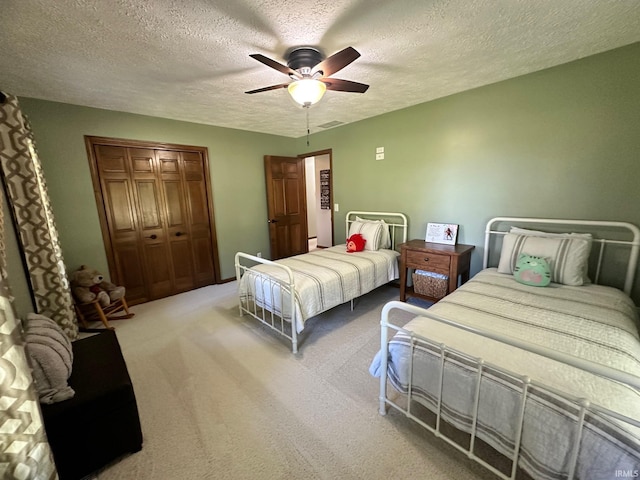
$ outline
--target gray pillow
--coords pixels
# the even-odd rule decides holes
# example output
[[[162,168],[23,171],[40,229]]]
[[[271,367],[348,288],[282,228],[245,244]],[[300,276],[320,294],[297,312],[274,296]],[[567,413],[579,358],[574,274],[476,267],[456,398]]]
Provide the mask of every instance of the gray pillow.
[[[59,326],[52,320],[45,316],[29,312],[25,324],[25,338],[26,350],[28,354],[36,387],[41,403],[48,404],[59,402],[73,397],[75,392],[68,384],[68,379],[71,374],[73,358],[73,353],[70,341]]]

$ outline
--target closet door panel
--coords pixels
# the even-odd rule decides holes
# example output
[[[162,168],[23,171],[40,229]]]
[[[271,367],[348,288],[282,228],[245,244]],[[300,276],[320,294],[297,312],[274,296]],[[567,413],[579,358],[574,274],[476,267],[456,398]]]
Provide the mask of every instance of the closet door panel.
[[[191,243],[187,240],[181,241],[172,241],[170,247],[171,255],[171,259],[173,266],[173,273],[175,289],[178,291],[184,291],[192,289],[196,286],[195,285],[191,260]]]
[[[149,285],[151,298],[162,298],[171,295],[173,292],[167,248],[164,242],[149,243],[145,247],[145,254],[147,262],[149,281]]]
[[[118,281],[117,283],[126,286],[126,297],[128,301],[133,300],[148,300],[148,292],[146,287],[145,278],[141,261],[140,251],[137,242],[123,242],[118,244],[118,248],[115,251],[116,274]]]
[[[195,281],[197,286],[202,286],[211,284],[214,280],[213,275],[213,261],[211,251],[211,243],[209,238],[197,238],[192,240],[192,244],[194,260],[194,269]]]
[[[124,174],[128,174],[128,170],[126,167],[127,162],[126,149],[122,147],[118,147],[101,145],[96,145],[95,151],[97,155],[97,165],[101,174],[105,174],[108,175],[116,173]]]
[[[163,185],[165,194],[168,225],[169,228],[179,228],[185,226],[184,209],[184,199],[182,191],[182,186],[180,180],[164,180]]]
[[[105,189],[108,193],[108,208],[111,226],[114,233],[118,234],[135,233],[135,216],[130,193],[130,183],[128,179],[105,179],[104,183]]]
[[[167,255],[166,236],[166,226],[161,187],[158,177],[158,168],[156,164],[155,149],[129,148],[130,167],[135,184],[135,193],[137,205],[141,240],[140,244],[144,254],[144,270],[150,299],[161,298],[171,294],[172,288]]]
[[[136,206],[132,175],[130,170],[128,153],[126,148],[109,146],[96,145],[95,151],[96,163],[100,178],[100,182],[113,257],[115,272],[111,272],[111,281],[118,284],[125,285],[127,298],[136,301],[143,301],[149,298],[146,287],[144,261],[140,243],[138,210]],[[89,265],[93,264],[92,259],[87,259],[85,263]]]
[[[173,151],[157,151],[157,157],[162,181],[163,195],[167,220],[167,237],[173,287],[176,292],[186,291],[195,287],[194,272],[191,251],[192,249],[186,204],[184,183],[181,171],[181,153]]]
[[[183,157],[184,178],[186,186],[186,195],[188,210],[193,257],[194,272],[196,285],[201,286],[210,284],[214,282],[213,254],[207,193],[205,178],[204,163],[200,154],[193,152],[184,152]]]
[[[161,229],[162,227],[158,194],[155,180],[141,180],[136,182],[136,186],[140,207],[141,225],[143,229]]]
[[[150,298],[160,298],[170,295],[172,291],[168,255],[166,243],[166,229],[162,222],[163,216],[161,210],[161,200],[156,179],[136,181],[141,221],[142,237],[142,243]]]

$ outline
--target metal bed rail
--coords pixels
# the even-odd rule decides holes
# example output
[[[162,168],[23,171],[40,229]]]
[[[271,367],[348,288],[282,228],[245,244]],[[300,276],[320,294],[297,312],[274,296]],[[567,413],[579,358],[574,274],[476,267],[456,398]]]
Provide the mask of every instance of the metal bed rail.
[[[541,387],[576,405],[579,409],[578,421],[576,425],[576,438],[570,455],[568,480],[572,480],[575,474],[578,460],[579,449],[583,432],[585,415],[590,412],[606,415],[619,421],[640,428],[640,420],[631,418],[601,406],[593,404],[586,398],[578,398],[508,370],[439,343],[435,342],[389,322],[389,315],[392,310],[397,309],[428,318],[456,328],[546,357],[621,383],[640,391],[640,377],[593,362],[537,345],[531,344],[499,334],[474,328],[430,313],[425,309],[398,301],[391,301],[384,306],[381,315],[381,351],[387,354],[381,354],[380,379],[379,414],[385,415],[389,406],[401,412],[437,437],[442,439],[503,479],[515,479],[520,456],[520,444],[524,422],[525,405],[531,387]],[[511,459],[512,465],[510,475],[505,474],[475,454],[474,447],[476,442],[480,384],[484,369],[488,367],[514,378],[520,378],[522,383],[522,398],[518,419],[514,450]],[[454,353],[475,361],[478,367],[469,449],[462,446],[445,435],[440,431],[444,362],[447,353]],[[440,383],[435,414],[436,418],[435,428],[413,414],[411,410],[414,349],[420,341],[439,347],[441,367],[439,379]],[[389,330],[403,333],[410,337],[411,350],[408,379],[407,406],[403,407],[389,398],[387,394],[388,382],[388,350]]]
[[[240,291],[239,296],[239,308],[240,316],[248,314],[262,323],[291,341],[293,354],[297,353],[298,349],[297,326],[299,321],[295,305],[295,289],[293,272],[285,265],[259,257],[244,253],[238,252],[235,256],[236,277],[239,289],[241,280],[244,275],[250,275],[251,284],[246,286],[246,290]],[[246,260],[256,263],[268,265],[282,269],[289,281],[283,281],[270,275],[259,272],[251,269],[256,265],[246,266]],[[285,320],[287,306],[290,317],[290,321]],[[291,325],[289,334],[287,325]],[[244,258],[245,264],[242,263]]]
[[[394,212],[378,212],[356,211],[349,211],[346,216],[345,221],[347,235],[349,231],[351,223],[355,222],[357,216],[362,215],[365,220],[379,220],[384,219],[388,226],[390,231],[391,249],[397,249],[398,244],[407,242],[408,231],[407,233],[408,220],[405,214]],[[397,231],[399,231],[399,237],[401,238],[396,239]],[[372,219],[368,216],[373,216],[376,217]],[[400,222],[396,221],[400,218]]]

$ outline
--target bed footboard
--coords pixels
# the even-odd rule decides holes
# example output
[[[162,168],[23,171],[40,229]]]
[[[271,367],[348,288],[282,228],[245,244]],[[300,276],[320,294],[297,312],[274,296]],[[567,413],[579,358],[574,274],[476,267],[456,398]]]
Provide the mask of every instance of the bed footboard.
[[[239,306],[240,315],[248,314],[284,337],[291,341],[293,354],[298,352],[297,326],[303,320],[298,318],[299,314],[295,304],[295,287],[293,273],[289,267],[269,260],[244,253],[238,252],[235,256],[236,277],[238,284]],[[282,273],[282,279],[252,269],[257,264],[269,265],[279,269]]]
[[[523,446],[523,430],[526,440],[531,440],[531,424],[525,421],[532,403],[539,406],[541,390],[554,401],[554,408],[561,404],[570,406],[571,413],[567,415],[566,445],[560,445],[557,438],[547,438],[550,448],[559,449],[566,447],[561,454],[564,462],[562,478],[583,478],[589,455],[582,452],[581,446],[594,440],[593,431],[602,428],[616,440],[610,442],[623,453],[610,468],[613,478],[615,471],[636,471],[640,454],[640,419],[632,418],[593,403],[584,398],[577,398],[531,379],[430,340],[391,323],[388,318],[391,311],[397,309],[434,320],[465,331],[511,345],[620,383],[631,388],[637,394],[640,390],[640,378],[625,372],[556,351],[491,332],[483,331],[437,316],[422,308],[401,302],[391,301],[384,306],[381,316],[381,348],[374,364],[380,377],[379,414],[385,415],[388,407],[394,408],[488,469],[503,479],[514,479],[519,470],[526,466],[530,445]],[[486,383],[485,378],[490,375],[501,382],[508,377],[518,384],[510,410],[512,435],[506,452],[497,450],[508,461],[499,468],[477,455],[478,445],[485,441],[479,432],[485,424],[478,418],[488,410],[480,404],[480,399],[485,393]],[[466,396],[468,403],[468,417],[463,428],[458,426],[454,417],[453,426],[464,431],[465,440],[462,445],[449,437],[451,422],[451,399]],[[390,363],[390,337],[397,332],[403,332],[402,348],[408,365],[403,365],[401,373],[397,365]],[[469,383],[461,396],[458,390],[454,396],[451,389],[453,380],[444,378],[454,370],[464,370]],[[421,354],[418,350],[429,351],[432,369],[428,375],[433,388],[426,397],[424,387],[425,367],[415,358]],[[388,395],[389,384],[395,386],[393,399]],[[429,420],[425,421],[421,410],[428,411]],[[491,409],[499,410],[502,405],[492,404]],[[402,389],[397,387],[401,376]]]

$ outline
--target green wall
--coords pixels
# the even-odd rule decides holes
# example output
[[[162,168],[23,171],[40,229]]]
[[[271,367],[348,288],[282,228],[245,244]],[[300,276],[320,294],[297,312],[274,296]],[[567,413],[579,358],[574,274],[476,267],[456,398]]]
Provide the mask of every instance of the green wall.
[[[350,210],[404,211],[410,219],[410,238],[423,238],[427,222],[460,223],[459,243],[477,244],[471,267],[475,273],[481,266],[484,223],[491,217],[507,215],[622,220],[640,225],[640,190],[637,185],[640,171],[640,43],[592,57],[315,134],[307,148],[305,138],[294,139],[23,98],[20,103],[30,118],[44,168],[59,228],[65,259],[71,269],[84,262],[106,271],[106,263],[83,137],[91,135],[206,146],[209,150],[216,222],[223,279],[233,276],[233,256],[237,250],[269,252],[262,156],[268,154],[291,155],[330,148],[333,152],[334,201],[341,206],[335,217],[335,239],[344,238],[344,213]],[[385,160],[375,161],[375,147],[385,147]],[[634,298],[640,300],[640,279],[636,284]],[[394,88],[374,84],[371,88]]]
[[[349,210],[373,210],[402,211],[410,217],[410,238],[424,238],[427,222],[456,223],[460,225],[459,242],[477,245],[471,265],[474,273],[481,268],[484,225],[493,216],[526,216],[629,221],[640,226],[640,43],[534,73],[311,135],[311,145],[314,150],[333,148],[334,201],[341,206],[335,217],[336,238],[344,238],[344,214]],[[375,161],[376,147],[385,147],[385,160]],[[633,294],[637,304],[640,297],[640,276]],[[297,139],[299,151],[306,151],[305,138]]]
[[[237,250],[252,252],[269,251],[263,158],[264,154],[293,154],[294,143],[290,138],[158,118],[64,104],[20,97],[20,104],[30,121],[45,174],[63,249],[63,254],[68,268],[74,270],[82,264],[87,264],[107,273],[108,268],[91,178],[84,136],[89,135],[208,147],[221,273],[223,279],[235,276],[234,257]]]

